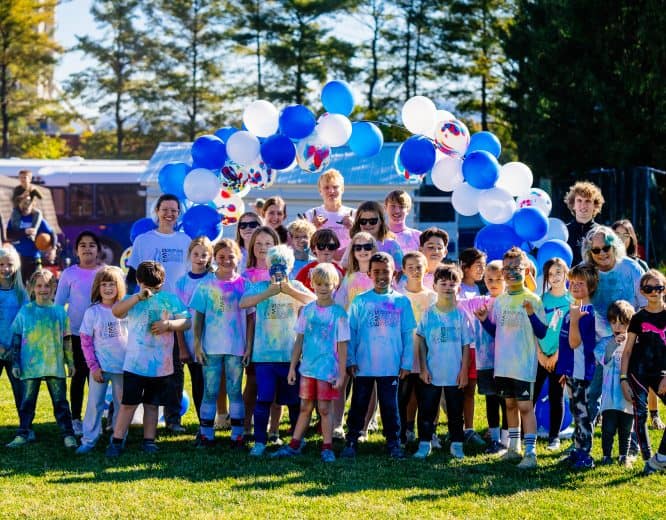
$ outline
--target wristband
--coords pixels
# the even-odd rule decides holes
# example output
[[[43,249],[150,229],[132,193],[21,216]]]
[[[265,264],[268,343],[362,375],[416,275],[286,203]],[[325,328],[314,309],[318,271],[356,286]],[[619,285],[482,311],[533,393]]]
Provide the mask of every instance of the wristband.
[[[621,374],[620,377],[620,381],[626,381],[628,378],[626,374]]]

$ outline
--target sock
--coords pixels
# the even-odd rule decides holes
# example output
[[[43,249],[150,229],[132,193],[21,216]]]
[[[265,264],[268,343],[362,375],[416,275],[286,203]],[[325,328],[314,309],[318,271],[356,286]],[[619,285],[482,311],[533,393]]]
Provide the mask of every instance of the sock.
[[[500,428],[498,427],[496,428],[489,428],[490,435],[492,441],[499,442],[500,440]]]
[[[508,447],[509,443],[509,431],[506,429],[501,429],[500,432],[500,441],[504,446]]]
[[[294,438],[293,436],[289,444],[290,448],[297,450],[301,447],[301,442],[299,439]]]
[[[111,437],[113,438],[111,440],[112,444],[120,445],[123,443],[123,439],[122,438],[118,439],[120,438]]]
[[[649,411],[650,415],[650,418],[653,419],[659,416],[659,411],[657,410],[651,410]]]
[[[322,446],[322,451],[327,450],[332,450],[332,443],[323,443]]]
[[[536,455],[536,442],[537,434],[528,434],[526,433],[524,437],[525,447],[525,455]]]
[[[509,434],[509,449],[516,451],[520,451],[520,428],[519,427],[515,428],[509,428],[508,432]]]

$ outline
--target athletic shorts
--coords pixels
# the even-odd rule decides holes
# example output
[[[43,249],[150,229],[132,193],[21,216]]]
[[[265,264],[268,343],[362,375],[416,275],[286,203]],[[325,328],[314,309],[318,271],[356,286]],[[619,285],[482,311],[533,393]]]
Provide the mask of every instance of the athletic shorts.
[[[168,404],[168,399],[167,392],[169,387],[168,380],[170,376],[156,377],[150,377],[138,375],[130,372],[125,371],[123,374],[123,394],[121,403],[125,405],[132,405],[145,404],[158,406]]]
[[[497,392],[494,375],[494,369],[485,369],[481,370],[477,370],[477,387],[479,395],[496,395]]]
[[[518,401],[533,401],[534,395],[534,382],[529,382],[511,378],[496,376],[495,379],[495,384],[498,396],[507,399],[515,399]]]
[[[340,392],[334,388],[332,384],[327,381],[320,380],[313,378],[301,375],[300,383],[299,396],[301,399],[330,401],[338,399],[340,395]]]

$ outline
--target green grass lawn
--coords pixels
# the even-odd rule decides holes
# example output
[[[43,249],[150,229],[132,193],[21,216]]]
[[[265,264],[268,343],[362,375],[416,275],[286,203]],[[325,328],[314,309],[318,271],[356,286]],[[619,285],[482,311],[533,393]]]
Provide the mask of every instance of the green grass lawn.
[[[227,447],[228,432],[218,432],[218,446],[204,451],[191,447],[196,428],[196,417],[191,408],[184,419],[188,434],[159,436],[160,452],[157,456],[144,455],[138,448],[141,437],[140,427],[131,428],[127,451],[118,460],[107,461],[102,444],[90,455],[78,456],[65,450],[52,415],[46,387],[42,386],[34,428],[39,442],[14,451],[0,446],[0,515],[4,518],[26,517],[53,518],[164,518],[185,517],[210,518],[370,518],[501,518],[663,518],[666,507],[666,475],[641,476],[642,463],[638,461],[632,470],[613,465],[575,473],[558,463],[559,455],[547,452],[541,440],[538,447],[540,467],[529,473],[484,455],[471,455],[461,462],[453,461],[444,449],[424,461],[390,461],[383,452],[383,437],[376,433],[359,450],[357,460],[324,465],[319,460],[320,437],[309,437],[305,455],[291,460],[254,459]],[[14,437],[17,419],[7,379],[0,379],[0,441],[3,445]],[[483,428],[481,399],[477,411],[477,429]],[[600,459],[600,440],[597,434],[594,456]],[[657,447],[661,432],[652,432],[653,447]],[[446,433],[446,426],[440,426],[439,434]]]

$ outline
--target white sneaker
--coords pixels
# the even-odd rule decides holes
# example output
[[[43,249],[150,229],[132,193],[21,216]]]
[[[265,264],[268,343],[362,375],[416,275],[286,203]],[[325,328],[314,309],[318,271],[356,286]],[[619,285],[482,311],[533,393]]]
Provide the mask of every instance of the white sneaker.
[[[370,420],[370,421],[368,425],[368,431],[370,432],[374,432],[379,431],[378,421],[377,420],[376,416]]]
[[[463,443],[461,442],[452,442],[450,448],[450,452],[453,457],[457,459],[463,459],[465,456],[463,449]]]
[[[342,427],[338,427],[333,430],[332,435],[333,439],[345,440],[345,433],[343,428]]]
[[[556,451],[560,449],[561,447],[561,442],[559,438],[557,438],[553,440],[548,444],[547,449],[550,451]]]
[[[80,437],[83,435],[82,426],[82,421],[77,419],[76,420],[72,420],[72,425],[73,431],[75,436]]]
[[[518,468],[523,469],[533,469],[537,467],[537,458],[535,454],[526,454],[521,461],[517,466]]]
[[[361,431],[358,438],[358,443],[364,443],[368,441],[368,432],[366,431]]]
[[[413,454],[413,458],[418,459],[424,459],[430,455],[431,453],[431,444],[428,442],[421,442],[420,441],[418,450]]]
[[[442,445],[440,440],[436,433],[433,433],[433,435],[431,441],[431,445],[432,449],[442,449]]]

